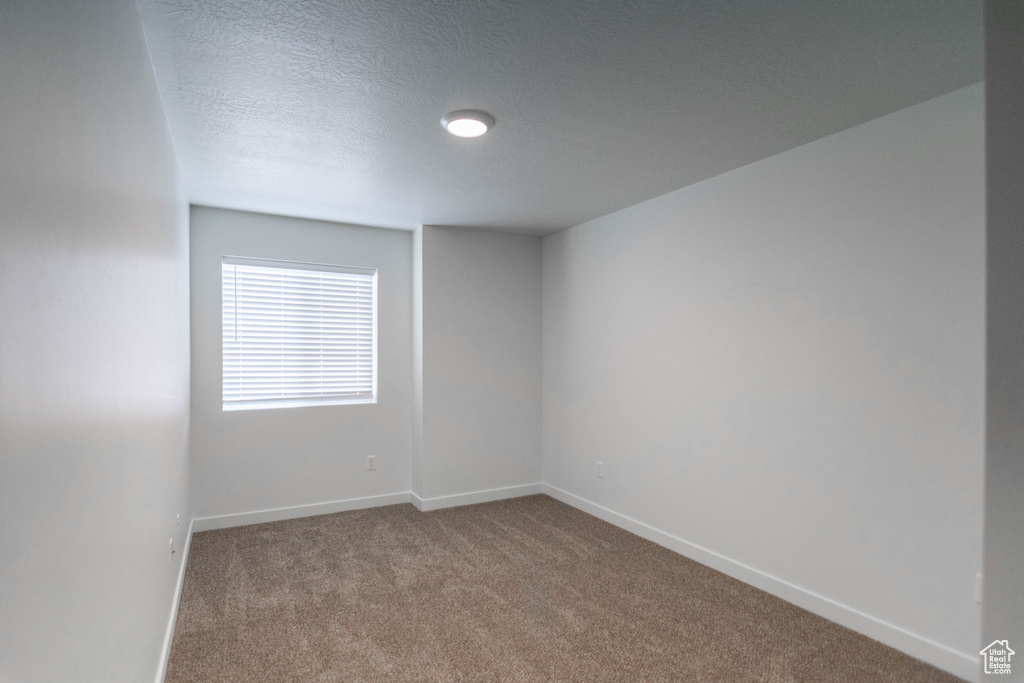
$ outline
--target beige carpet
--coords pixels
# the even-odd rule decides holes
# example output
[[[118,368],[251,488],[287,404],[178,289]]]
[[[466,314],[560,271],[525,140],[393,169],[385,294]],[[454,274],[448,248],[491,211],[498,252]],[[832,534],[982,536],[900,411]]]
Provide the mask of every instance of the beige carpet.
[[[959,679],[543,495],[531,497],[424,513],[402,505],[199,533],[193,539],[169,666],[167,682],[488,681],[954,681]]]

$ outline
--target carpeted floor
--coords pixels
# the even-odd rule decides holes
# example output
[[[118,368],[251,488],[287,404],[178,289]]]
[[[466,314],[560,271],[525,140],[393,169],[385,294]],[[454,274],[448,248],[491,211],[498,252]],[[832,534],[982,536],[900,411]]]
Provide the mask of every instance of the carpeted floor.
[[[166,682],[489,681],[888,681],[954,681],[958,679],[885,646],[543,495],[422,513],[408,504],[199,533],[193,538]]]

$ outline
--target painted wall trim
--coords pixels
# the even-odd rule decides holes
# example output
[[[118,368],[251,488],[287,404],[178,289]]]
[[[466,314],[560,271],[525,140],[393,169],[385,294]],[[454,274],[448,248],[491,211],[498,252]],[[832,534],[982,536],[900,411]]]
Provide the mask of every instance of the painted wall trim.
[[[185,573],[188,561],[194,524],[194,520],[189,523],[180,559],[180,563],[176,585],[173,595],[169,620],[163,643],[158,670],[156,674],[155,683],[163,683],[166,673],[180,601]]]
[[[482,503],[543,493],[541,483],[534,483],[507,487],[423,499],[416,495],[410,493],[412,504],[422,512],[451,507]]]
[[[410,502],[410,492],[381,495],[279,508],[193,519],[193,527],[196,532],[313,516],[345,511],[405,503]]]
[[[914,657],[969,681],[977,682],[980,678],[978,656],[958,651],[820,595],[748,566],[546,483],[543,483],[542,492],[556,499],[680,554],[774,595],[811,612],[865,635]]]

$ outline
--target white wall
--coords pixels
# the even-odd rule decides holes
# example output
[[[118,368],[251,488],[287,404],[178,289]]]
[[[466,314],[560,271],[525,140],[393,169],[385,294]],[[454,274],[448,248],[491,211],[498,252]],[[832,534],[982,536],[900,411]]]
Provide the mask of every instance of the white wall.
[[[412,236],[413,280],[413,397],[412,445],[410,475],[410,490],[413,495],[421,499],[425,497],[423,493],[423,226],[415,228]]]
[[[191,208],[192,348],[192,436],[194,505],[196,517],[222,516],[408,492],[410,485],[412,378],[412,249],[410,232],[289,218],[200,207]],[[221,284],[221,256],[243,256],[378,268],[378,403],[372,404],[321,406],[268,410],[222,411]],[[366,471],[367,455],[376,455],[376,471]],[[251,517],[238,520],[247,523],[259,520]]]
[[[1021,61],[1020,37],[1024,32],[1024,3],[986,1],[986,45],[987,281],[988,302],[985,557],[984,613],[981,645],[1006,638],[1017,655],[1011,658],[1012,674],[998,679],[1024,681],[1024,492],[1024,228],[1024,199],[1020,190],[1024,184],[1024,136],[1021,132],[1020,113],[1024,97],[1024,72]]]
[[[130,0],[0,2],[0,612],[0,681],[152,681],[157,674],[190,513],[188,495],[188,334],[187,207],[180,192],[177,167],[135,4]],[[180,551],[172,562],[169,541],[173,536]],[[178,531],[175,514],[181,512],[185,527]]]
[[[705,549],[719,566],[761,582],[942,666],[974,676],[980,619],[973,589],[981,561],[985,306],[982,88],[980,83],[543,239],[544,479],[547,484]],[[605,478],[596,478],[594,461],[604,461]]]
[[[422,349],[422,459],[419,473],[422,478],[421,498],[429,499],[540,483],[541,467],[540,414],[541,361],[541,240],[537,237],[425,225],[418,233],[422,262],[420,266]]]

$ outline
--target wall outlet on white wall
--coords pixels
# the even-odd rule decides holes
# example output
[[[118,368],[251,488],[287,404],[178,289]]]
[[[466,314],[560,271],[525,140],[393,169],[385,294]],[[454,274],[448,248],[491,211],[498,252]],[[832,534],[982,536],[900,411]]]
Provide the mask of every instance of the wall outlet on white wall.
[[[600,461],[596,461],[596,476],[600,478],[603,478],[603,463]]]
[[[375,470],[376,468],[375,461],[376,455],[371,455],[367,457],[367,470]]]
[[[179,512],[177,515],[176,513],[176,529],[179,533],[181,530],[181,516]]]

